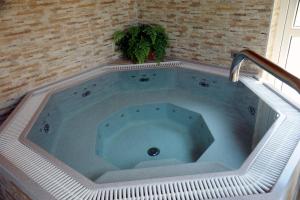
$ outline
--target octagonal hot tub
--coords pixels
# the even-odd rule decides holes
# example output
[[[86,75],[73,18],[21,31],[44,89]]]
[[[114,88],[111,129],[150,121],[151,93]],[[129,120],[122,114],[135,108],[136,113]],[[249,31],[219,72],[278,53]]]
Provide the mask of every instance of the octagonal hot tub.
[[[141,198],[145,195],[174,195],[186,190],[203,195],[200,199],[207,199],[269,193],[273,187],[296,146],[300,134],[298,124],[292,126],[288,124],[296,120],[298,111],[271,90],[251,77],[243,77],[241,82],[233,83],[228,80],[223,70],[216,70],[212,72],[212,68],[189,63],[167,62],[168,63],[103,67],[40,89],[30,94],[15,112],[15,120],[7,121],[6,127],[13,126],[12,130],[4,127],[0,138],[2,143],[0,153],[20,170],[25,173],[45,190],[57,199],[71,199],[79,197],[85,199],[117,199],[137,197]],[[287,132],[285,126],[289,127]]]
[[[27,137],[31,141],[88,178],[98,183],[134,180],[157,177],[184,175],[232,170],[240,167],[250,153],[254,145],[253,136],[255,127],[256,113],[260,99],[241,83],[235,85],[225,78],[190,69],[178,68],[152,68],[146,69],[127,70],[107,73],[93,79],[52,94]],[[278,113],[262,102],[260,103],[268,107],[268,111],[272,113],[265,126],[272,125]],[[149,156],[149,151],[156,155],[157,156]],[[255,133],[261,137],[265,133]]]

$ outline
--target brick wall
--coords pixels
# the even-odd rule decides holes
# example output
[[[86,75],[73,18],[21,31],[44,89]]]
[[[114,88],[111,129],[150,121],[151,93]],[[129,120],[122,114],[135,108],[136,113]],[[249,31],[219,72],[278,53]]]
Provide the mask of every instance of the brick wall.
[[[0,120],[14,107],[14,103],[29,90],[45,84],[80,72],[87,69],[113,60],[119,56],[114,51],[111,38],[114,31],[136,22],[157,23],[166,27],[171,39],[171,46],[167,56],[190,60],[194,60],[206,64],[228,67],[231,61],[230,54],[232,50],[239,50],[245,47],[251,48],[262,54],[266,52],[269,28],[272,14],[273,0],[192,0],[67,0],[8,0],[0,8]]]
[[[125,26],[134,23],[136,19],[137,9],[135,0],[28,0],[7,0],[0,8],[0,115],[4,116],[8,112],[24,93],[32,89],[50,82],[75,74],[92,67],[108,62],[116,57],[112,43],[112,33],[117,29],[121,29]]]
[[[166,27],[169,34],[172,40],[169,55],[175,57],[196,61],[207,64],[215,65],[223,67],[228,67],[232,61],[230,57],[232,50],[240,50],[245,47],[250,48],[262,54],[265,54],[267,45],[268,35],[272,12],[273,4],[273,0],[180,0],[166,0],[162,1],[158,0],[140,0],[138,3],[139,10],[138,17],[141,22],[149,23],[158,23]]]

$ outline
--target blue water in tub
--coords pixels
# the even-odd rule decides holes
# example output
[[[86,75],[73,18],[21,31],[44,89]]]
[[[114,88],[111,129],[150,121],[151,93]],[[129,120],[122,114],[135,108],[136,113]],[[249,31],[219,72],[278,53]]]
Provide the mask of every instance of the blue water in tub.
[[[157,68],[108,73],[55,94],[51,97],[34,125],[27,138],[67,165],[88,178],[98,183],[103,183],[161,177],[178,176],[238,169],[250,153],[253,147],[253,137],[258,106],[261,101],[257,96],[241,83],[233,84],[224,77],[187,69],[174,68],[170,69]]]

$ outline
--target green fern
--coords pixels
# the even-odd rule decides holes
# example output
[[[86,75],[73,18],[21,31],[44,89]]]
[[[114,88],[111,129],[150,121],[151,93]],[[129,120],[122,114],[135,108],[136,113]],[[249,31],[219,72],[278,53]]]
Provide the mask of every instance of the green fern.
[[[123,31],[116,31],[113,36],[113,39],[116,44],[120,43],[124,38],[126,35],[127,34]]]
[[[153,45],[153,49],[155,53],[157,62],[159,62],[165,57],[166,53],[166,49],[169,44],[168,40],[169,40],[167,35],[163,27],[159,26],[160,25],[156,25],[152,28],[157,32],[157,39],[156,39],[154,44]]]
[[[137,43],[135,48],[134,50],[134,54],[136,59],[138,63],[144,63],[148,56],[150,51],[150,46],[148,42],[142,39],[141,41]]]
[[[139,26],[133,26],[131,27],[127,30],[127,31],[131,37],[131,38],[135,38],[138,37],[138,36],[140,32],[141,31]]]
[[[166,49],[168,45],[168,37],[163,27],[159,25],[149,25],[141,24],[139,25],[133,26],[124,31],[116,31],[113,36],[113,39],[119,50],[122,52],[123,56],[135,62],[142,63],[147,59],[150,52],[153,51],[156,57],[156,61],[158,62],[162,61],[166,54]]]
[[[150,36],[151,42],[152,45],[155,43],[157,35],[158,34],[155,29],[151,26],[147,26],[146,28],[145,26],[144,32],[149,38]]]

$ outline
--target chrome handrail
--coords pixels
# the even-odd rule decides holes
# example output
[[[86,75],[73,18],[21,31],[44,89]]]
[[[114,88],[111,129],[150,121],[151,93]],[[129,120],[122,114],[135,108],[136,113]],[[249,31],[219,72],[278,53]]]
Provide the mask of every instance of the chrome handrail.
[[[246,59],[251,61],[274,76],[280,80],[293,88],[299,93],[300,93],[300,79],[285,70],[264,57],[249,49],[245,49],[235,54],[231,65],[230,74],[230,80],[236,83],[239,79],[239,72],[242,64],[245,59],[246,61]]]

